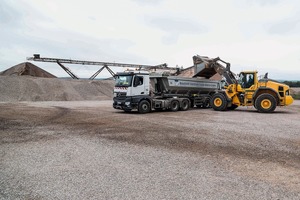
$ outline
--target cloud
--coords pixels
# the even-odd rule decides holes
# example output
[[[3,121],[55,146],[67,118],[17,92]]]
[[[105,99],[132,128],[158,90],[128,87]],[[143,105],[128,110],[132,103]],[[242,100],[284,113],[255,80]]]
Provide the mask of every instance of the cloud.
[[[167,1],[163,0],[145,1],[130,0],[114,1],[104,1],[88,0],[84,1],[58,0],[47,1],[29,0],[21,0],[17,1],[3,0],[0,5],[0,67],[8,67],[26,61],[25,58],[39,52],[44,57],[55,57],[88,60],[129,63],[144,64],[155,64],[166,63],[170,66],[181,66],[188,67],[192,65],[192,56],[196,54],[204,54],[211,57],[219,56],[230,63],[250,66],[261,66],[261,72],[265,69],[281,69],[283,65],[287,73],[300,74],[297,67],[300,63],[299,56],[300,51],[299,36],[299,1],[293,0],[261,0],[238,0],[218,1],[217,6],[215,1],[193,0],[185,1],[177,0]],[[46,70],[58,69],[55,64],[50,63]],[[91,74],[95,71],[93,66]],[[62,76],[66,75],[62,70]],[[81,76],[81,72],[76,74]]]
[[[290,34],[297,34],[299,37],[300,31],[300,11],[297,15],[281,20],[278,22],[267,24],[265,25],[267,28],[268,33],[273,34],[283,35]]]
[[[204,33],[208,31],[208,29],[206,26],[202,25],[196,21],[190,19],[179,17],[174,16],[166,17],[159,17],[147,16],[149,17],[145,17],[145,21],[148,25],[159,29],[166,33],[165,34],[162,39],[165,44],[172,44],[176,43],[180,35],[187,34],[199,34]]]
[[[13,3],[10,1],[2,0],[0,6],[0,24],[4,29],[4,26],[8,27],[13,27],[17,26],[21,24],[20,22],[22,18],[22,15],[16,7],[14,7]]]
[[[240,5],[256,6],[254,5],[256,5],[264,7],[272,6],[280,3],[284,1],[285,0],[235,0],[235,4],[236,3]]]
[[[156,6],[160,4],[164,1],[166,0],[131,0],[134,2],[140,5],[144,5],[142,6],[147,5]]]

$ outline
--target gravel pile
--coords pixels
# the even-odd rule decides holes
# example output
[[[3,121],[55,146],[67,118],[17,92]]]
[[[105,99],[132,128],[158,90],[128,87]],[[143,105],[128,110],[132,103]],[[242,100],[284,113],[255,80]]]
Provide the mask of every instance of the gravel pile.
[[[50,73],[29,62],[25,62],[14,66],[0,73],[0,101],[8,102],[21,101],[69,101],[92,100],[108,100],[112,99],[114,82],[113,80],[84,80],[62,79],[58,79]]]
[[[10,102],[21,101],[68,101],[91,100],[112,100],[113,92],[114,80],[76,80],[68,79],[46,78],[41,78],[29,76],[0,76],[0,101]]]
[[[29,62],[25,62],[16,65],[2,72],[0,72],[0,75],[11,76],[20,76],[27,75],[36,77],[53,78],[57,78],[54,75],[44,70],[33,64]]]

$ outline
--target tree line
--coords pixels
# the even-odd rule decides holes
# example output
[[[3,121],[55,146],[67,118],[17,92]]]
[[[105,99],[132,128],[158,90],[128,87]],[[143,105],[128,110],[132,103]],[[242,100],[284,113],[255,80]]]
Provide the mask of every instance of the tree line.
[[[292,87],[300,87],[300,81],[286,81],[282,82],[289,86]]]

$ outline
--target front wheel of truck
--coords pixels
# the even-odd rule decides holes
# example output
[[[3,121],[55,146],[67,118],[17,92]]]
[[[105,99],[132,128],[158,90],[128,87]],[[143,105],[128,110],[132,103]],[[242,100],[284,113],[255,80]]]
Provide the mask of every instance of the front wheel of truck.
[[[138,108],[138,112],[142,114],[144,114],[150,112],[151,107],[150,109],[150,103],[146,100],[142,100],[139,104]]]

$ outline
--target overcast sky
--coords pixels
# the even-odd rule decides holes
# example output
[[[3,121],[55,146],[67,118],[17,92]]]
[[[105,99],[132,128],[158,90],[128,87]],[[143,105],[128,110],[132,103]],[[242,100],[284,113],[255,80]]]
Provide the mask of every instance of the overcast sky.
[[[177,66],[189,67],[193,65],[191,57],[197,54],[212,57],[219,57],[226,61],[231,63],[232,71],[236,73],[243,70],[258,70],[261,75],[269,71],[269,78],[279,79],[300,80],[300,0],[294,0],[169,0],[94,0],[77,1],[73,0],[1,0],[0,9],[0,72],[25,60],[37,52],[43,57],[66,58],[84,60],[146,64],[153,65],[166,63],[171,67]],[[94,66],[66,65],[80,77],[89,77],[100,67]],[[32,62],[57,76],[68,76],[56,63],[48,63]]]

